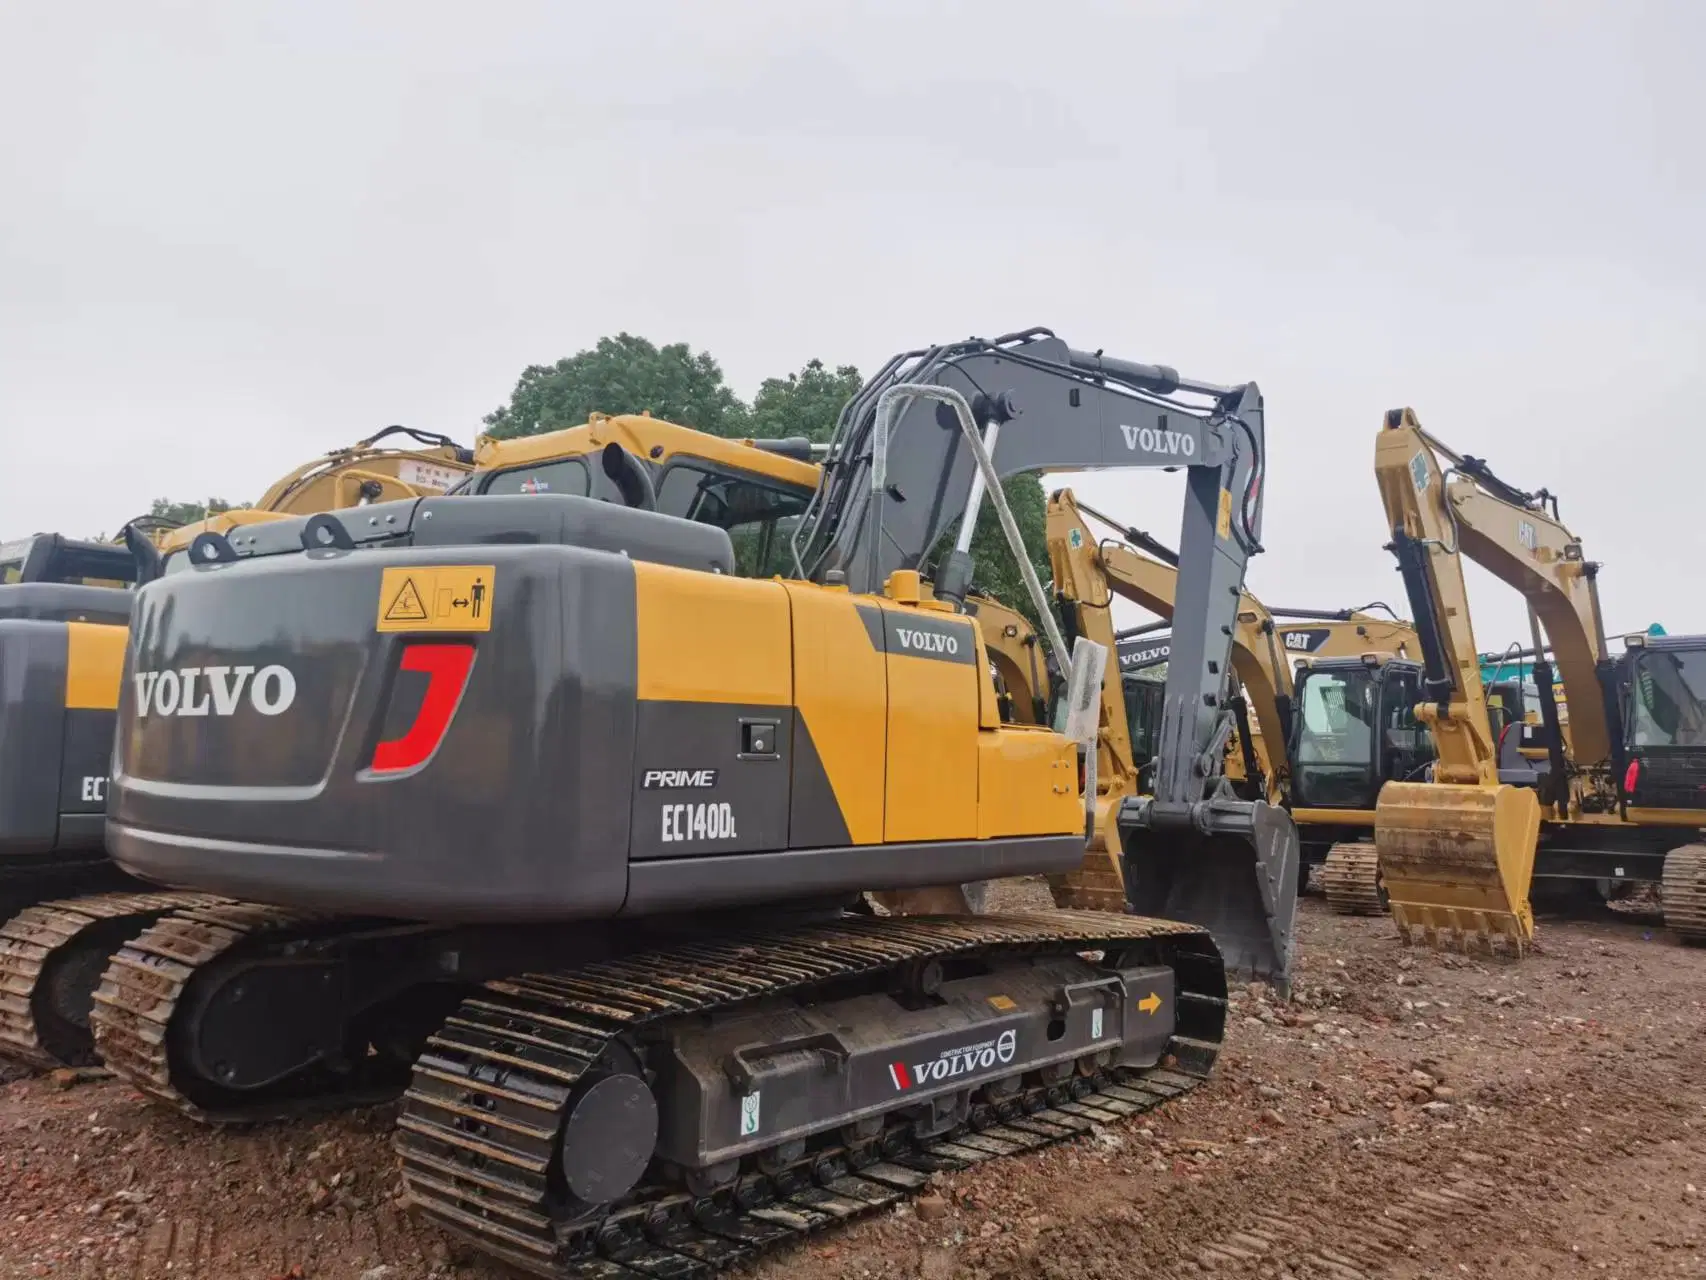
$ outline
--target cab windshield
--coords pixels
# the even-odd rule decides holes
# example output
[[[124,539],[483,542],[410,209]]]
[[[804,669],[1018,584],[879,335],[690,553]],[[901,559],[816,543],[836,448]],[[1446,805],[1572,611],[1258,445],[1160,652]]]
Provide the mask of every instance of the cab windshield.
[[[1328,670],[1313,668],[1301,673],[1296,697],[1299,709],[1296,750],[1293,762],[1293,785],[1299,805],[1331,807],[1360,807],[1366,803],[1373,776],[1378,690],[1370,670]]]
[[[1140,768],[1156,757],[1166,686],[1163,681],[1138,675],[1124,675],[1122,683],[1134,762]]]
[[[1706,747],[1706,651],[1670,650],[1648,650],[1636,657],[1632,694],[1632,744],[1636,747]]]
[[[735,555],[737,574],[744,577],[792,576],[793,566],[791,548],[792,533],[812,496],[812,491],[778,485],[735,470],[725,470],[704,462],[672,462],[665,470],[657,488],[658,511],[717,526],[729,532]]]
[[[720,527],[730,533],[739,577],[792,576],[791,536],[813,495],[813,490],[781,484],[734,468],[725,468],[701,459],[669,461],[655,481],[658,512]],[[577,496],[601,496],[610,484],[581,456],[543,461],[488,474],[480,491],[487,494],[567,494]],[[462,485],[450,492],[466,491]]]

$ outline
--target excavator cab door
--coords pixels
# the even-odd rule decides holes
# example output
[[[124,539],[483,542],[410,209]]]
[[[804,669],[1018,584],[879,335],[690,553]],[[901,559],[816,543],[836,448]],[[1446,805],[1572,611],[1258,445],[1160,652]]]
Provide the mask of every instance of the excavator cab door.
[[[1389,781],[1413,781],[1419,779],[1436,757],[1432,736],[1415,717],[1415,708],[1423,700],[1420,669],[1408,663],[1387,663],[1380,670],[1378,705],[1380,730],[1374,790],[1366,795],[1365,808],[1373,808],[1380,786]]]
[[[1622,702],[1626,764],[1622,781],[1629,806],[1647,809],[1706,810],[1706,637],[1648,637],[1646,643],[1631,648],[1623,661]]]

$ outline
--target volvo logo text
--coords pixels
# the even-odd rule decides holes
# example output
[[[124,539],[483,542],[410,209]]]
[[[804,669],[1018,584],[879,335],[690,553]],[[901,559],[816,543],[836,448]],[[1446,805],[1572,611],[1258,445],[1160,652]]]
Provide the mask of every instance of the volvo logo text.
[[[943,653],[953,655],[959,652],[959,638],[952,635],[897,627],[895,631],[903,649],[927,653]]]
[[[232,717],[244,703],[264,716],[277,716],[292,706],[298,688],[293,673],[283,665],[273,664],[258,668],[251,665],[189,666],[158,671],[140,671],[133,674],[138,716]]]
[[[1128,450],[1162,454],[1189,458],[1195,455],[1196,443],[1194,436],[1169,429],[1161,429],[1120,424],[1120,430]]]

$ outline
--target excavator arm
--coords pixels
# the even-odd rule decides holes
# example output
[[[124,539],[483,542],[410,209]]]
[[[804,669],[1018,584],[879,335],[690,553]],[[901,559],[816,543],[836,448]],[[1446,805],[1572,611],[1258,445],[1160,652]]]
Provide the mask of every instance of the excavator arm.
[[[1485,467],[1473,468],[1425,434],[1411,409],[1389,412],[1377,441],[1376,475],[1422,651],[1424,699],[1415,716],[1431,730],[1438,756],[1433,782],[1387,782],[1376,805],[1375,843],[1394,918],[1405,936],[1506,939],[1519,953],[1532,937],[1533,919],[1527,896],[1538,838],[1540,811],[1534,790],[1501,783],[1462,566],[1465,554],[1511,581],[1524,557],[1539,563],[1541,546],[1563,562],[1562,546],[1578,543],[1540,505],[1506,486],[1487,483]]]
[[[1098,607],[1117,595],[1167,620],[1173,619],[1179,572],[1168,548],[1136,530],[1118,530],[1120,537],[1098,539],[1083,516],[1086,510],[1068,489],[1051,496],[1048,509],[1049,548],[1058,588],[1085,620],[1097,614],[1114,638],[1110,614]],[[1283,797],[1291,685],[1271,614],[1247,591],[1240,591],[1230,660],[1257,731],[1241,735],[1263,745],[1251,748],[1269,803],[1278,804]],[[1124,723],[1123,698],[1115,687],[1104,694],[1110,727]],[[1147,555],[1132,545],[1146,545]]]
[[[1158,468],[1187,472],[1173,633],[1153,796],[1125,798],[1116,820],[1127,868],[1127,898],[1139,913],[1179,917],[1211,928],[1231,968],[1288,982],[1295,903],[1296,832],[1283,809],[1237,798],[1225,780],[1222,755],[1234,722],[1227,694],[1232,643],[1247,560],[1260,549],[1265,442],[1262,397],[1254,383],[1226,387],[1182,378],[1173,370],[1071,349],[1046,329],[989,340],[979,339],[909,352],[893,358],[844,408],[826,460],[826,475],[795,539],[802,573],[818,580],[844,582],[854,591],[879,591],[895,570],[917,570],[956,519],[955,545],[934,571],[936,597],[962,603],[972,580],[971,533],[983,500],[1005,507],[990,479],[1043,470]],[[971,436],[992,461],[993,478],[979,469]],[[1039,585],[1031,583],[1039,613],[1048,610]]]

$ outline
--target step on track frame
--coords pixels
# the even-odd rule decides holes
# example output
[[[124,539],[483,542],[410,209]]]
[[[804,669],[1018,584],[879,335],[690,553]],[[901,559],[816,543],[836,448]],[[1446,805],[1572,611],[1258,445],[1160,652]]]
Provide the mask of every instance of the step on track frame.
[[[65,1010],[58,978],[64,965],[78,965],[77,949],[93,945],[100,947],[96,963],[103,969],[111,953],[172,911],[183,908],[210,907],[226,900],[214,896],[190,893],[113,892],[47,901],[25,908],[0,925],[0,1056],[42,1069],[93,1065],[98,1060],[90,1032],[78,1022],[80,1011]]]
[[[462,1004],[417,1060],[395,1139],[409,1198],[428,1219],[522,1270],[566,1280],[703,1277],[816,1230],[892,1205],[923,1188],[930,1174],[1064,1141],[1187,1092],[1207,1077],[1222,1041],[1226,1008],[1225,966],[1206,930],[1178,922],[1060,910],[1013,917],[858,919],[706,941],[563,971],[494,982]],[[855,1148],[830,1145],[770,1173],[748,1170],[732,1187],[697,1198],[678,1185],[643,1185],[623,1201],[570,1223],[551,1216],[562,1175],[560,1129],[578,1081],[613,1044],[672,1019],[718,1013],[770,996],[805,996],[824,983],[871,976],[935,957],[1105,951],[1138,952],[1175,970],[1176,1024],[1160,1065],[1146,1070],[1118,1067],[1050,1084],[1031,1077],[1017,1095],[974,1105],[969,1127],[921,1140],[893,1112],[884,1131]]]

